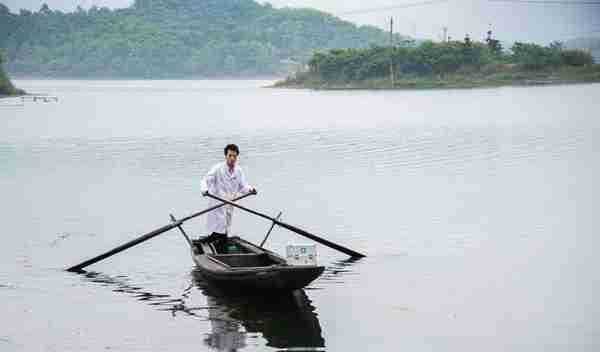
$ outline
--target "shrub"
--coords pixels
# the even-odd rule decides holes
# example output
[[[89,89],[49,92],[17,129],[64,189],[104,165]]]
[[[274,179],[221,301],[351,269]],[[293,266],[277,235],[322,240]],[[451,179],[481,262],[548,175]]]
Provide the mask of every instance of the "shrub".
[[[560,50],[552,47],[545,47],[531,43],[524,43],[516,42],[511,49],[513,53],[513,57],[514,61],[522,65],[525,69],[534,70],[541,70],[553,66],[557,66],[561,63]]]
[[[584,66],[593,64],[594,60],[593,56],[589,53],[582,50],[562,50],[560,54],[562,64],[572,66]]]

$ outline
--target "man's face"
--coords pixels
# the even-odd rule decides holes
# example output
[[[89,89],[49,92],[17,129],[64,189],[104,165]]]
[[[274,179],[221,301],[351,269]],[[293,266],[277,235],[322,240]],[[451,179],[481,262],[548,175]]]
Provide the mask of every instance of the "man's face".
[[[229,150],[227,150],[226,159],[226,161],[229,167],[232,168],[234,167],[237,160],[238,155],[235,151]]]

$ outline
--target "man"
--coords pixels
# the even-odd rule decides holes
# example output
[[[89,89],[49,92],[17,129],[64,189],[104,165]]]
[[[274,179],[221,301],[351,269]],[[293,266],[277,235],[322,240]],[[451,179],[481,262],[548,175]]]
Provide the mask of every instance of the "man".
[[[200,186],[203,197],[210,193],[225,199],[234,199],[237,195],[251,192],[256,192],[255,188],[247,183],[242,168],[236,163],[240,152],[238,147],[234,144],[228,144],[224,149],[225,161],[214,165],[202,180]],[[225,247],[228,231],[231,223],[233,208],[230,204],[211,211],[207,215],[207,230],[210,235],[203,241],[207,243],[214,243],[217,252],[225,252]],[[221,203],[211,198],[210,205],[215,205]]]

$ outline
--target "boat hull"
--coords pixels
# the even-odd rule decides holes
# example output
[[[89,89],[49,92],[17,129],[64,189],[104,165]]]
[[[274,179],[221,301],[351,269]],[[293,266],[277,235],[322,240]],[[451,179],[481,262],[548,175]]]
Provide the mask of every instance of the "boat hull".
[[[324,266],[274,266],[262,268],[237,269],[232,271],[226,270],[214,269],[210,259],[205,255],[193,255],[194,260],[199,270],[199,272],[206,281],[224,288],[269,291],[291,291],[303,288],[320,276],[324,270]]]
[[[227,241],[239,250],[234,253],[215,253],[213,248],[200,240],[192,241],[197,248],[192,250],[192,257],[198,268],[199,274],[208,282],[224,288],[265,291],[291,291],[304,288],[321,275],[324,270],[324,266],[311,265],[299,266],[289,265],[285,259],[273,252],[253,244],[238,237],[230,237]]]

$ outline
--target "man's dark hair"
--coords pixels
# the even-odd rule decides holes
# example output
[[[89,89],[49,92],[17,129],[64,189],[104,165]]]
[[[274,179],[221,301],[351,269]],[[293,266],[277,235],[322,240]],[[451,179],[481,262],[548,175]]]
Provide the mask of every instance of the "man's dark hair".
[[[237,153],[238,156],[240,153],[238,146],[234,144],[228,144],[224,149],[224,154],[227,155],[227,152],[230,150]]]

